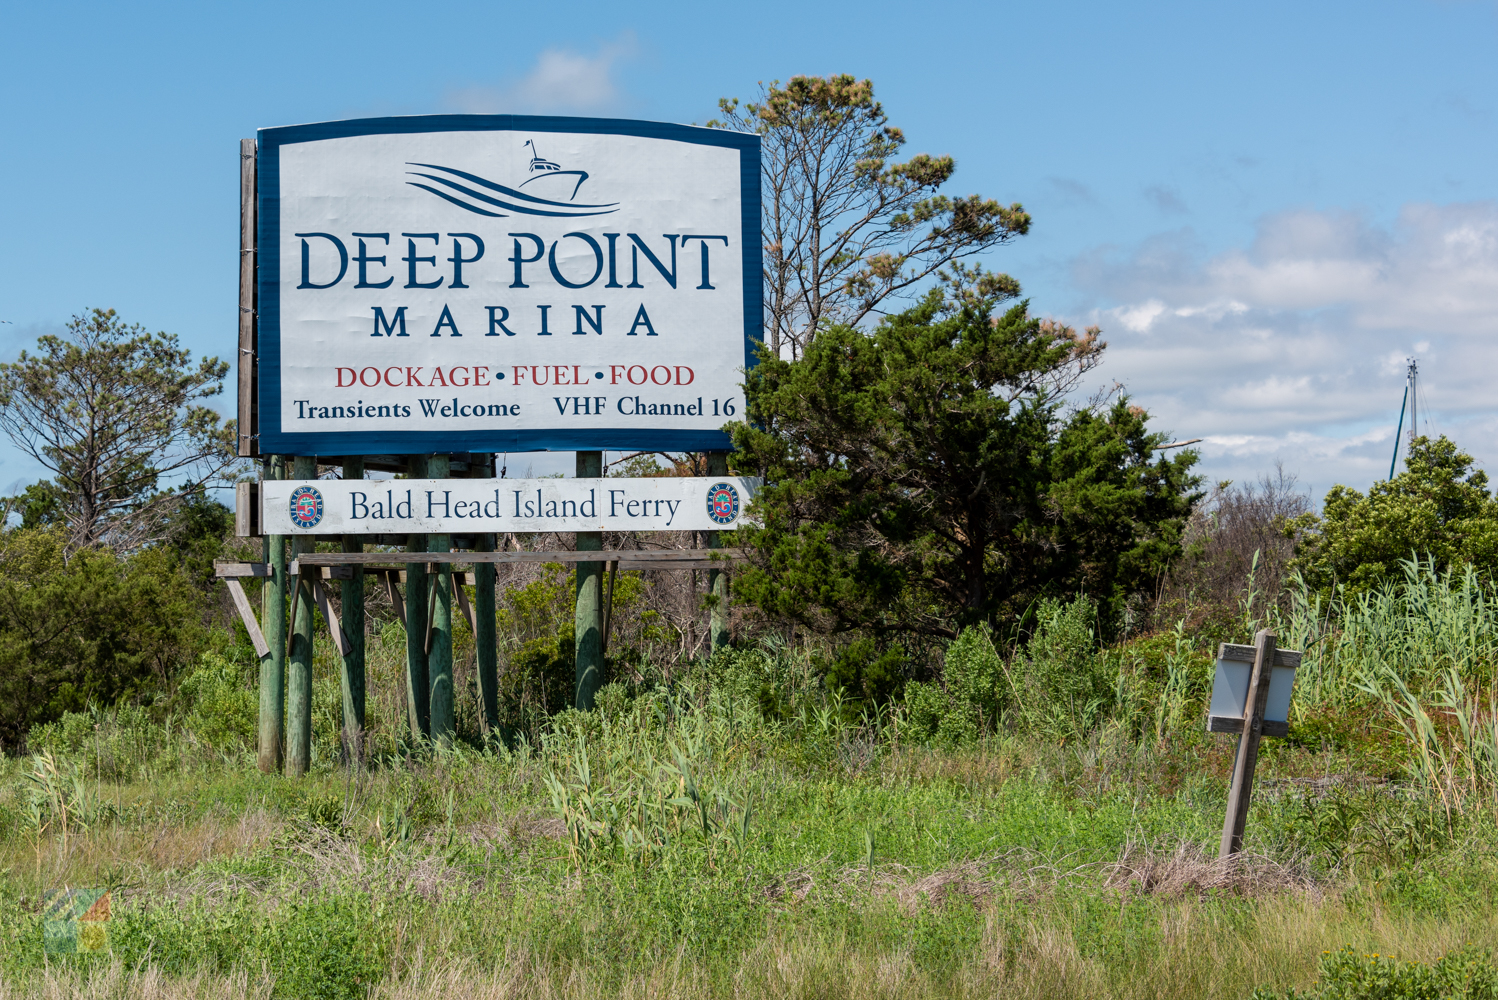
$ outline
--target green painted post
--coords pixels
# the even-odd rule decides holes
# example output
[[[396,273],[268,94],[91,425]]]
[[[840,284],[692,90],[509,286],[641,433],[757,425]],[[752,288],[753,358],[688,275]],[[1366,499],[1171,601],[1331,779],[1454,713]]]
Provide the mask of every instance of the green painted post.
[[[603,562],[578,562],[576,568],[575,639],[575,706],[581,710],[592,710],[596,691],[601,686],[604,667],[602,644],[602,604],[601,583]],[[578,478],[596,478],[602,475],[602,451],[579,451],[576,457],[576,474]],[[602,551],[602,532],[576,532],[576,547],[578,551]]]
[[[728,575],[721,570],[709,569],[708,586],[711,607],[709,627],[710,649],[714,651],[727,646],[730,638],[728,627]],[[707,472],[710,477],[727,476],[727,452],[708,452],[707,457]],[[707,548],[714,549],[722,547],[724,532],[707,532]]]
[[[430,686],[431,736],[437,748],[451,748],[455,733],[455,714],[453,680],[453,646],[452,623],[453,587],[451,563],[438,564],[435,579],[428,580],[428,585],[437,588],[431,600],[430,644],[427,658]],[[429,479],[448,479],[451,473],[450,456],[443,454],[430,456],[428,475]],[[451,536],[435,534],[428,536],[428,552],[446,552],[451,550]]]
[[[427,619],[427,575],[423,564],[407,564],[407,582],[405,595],[406,621],[408,702],[409,722],[413,741],[418,743],[430,738],[430,696],[425,638]],[[429,456],[411,456],[407,463],[411,478],[427,478]],[[427,552],[426,535],[411,534],[408,538],[407,551],[411,553]]]
[[[348,640],[348,652],[343,656],[341,678],[343,709],[343,739],[345,759],[352,764],[363,762],[366,697],[365,632],[365,576],[363,567],[355,565],[350,578],[341,582],[341,608],[343,629]],[[364,461],[362,457],[345,457],[342,474],[345,480],[362,480],[364,476]],[[342,539],[342,551],[349,553],[362,552],[363,538],[358,535],[344,535]]]
[[[481,707],[481,731],[486,738],[496,731],[498,726],[496,603],[495,585],[496,579],[496,566],[492,563],[480,563],[475,566],[475,590],[474,603],[476,665]],[[478,540],[478,551],[493,552],[497,546],[494,534],[483,534]],[[491,479],[494,473],[493,456],[489,455],[487,465],[487,474]]]
[[[260,663],[258,766],[263,773],[279,773],[283,766],[287,621],[286,620],[287,578],[286,537],[281,535],[265,535],[264,540],[265,561],[271,567],[271,576],[265,582],[262,594],[262,630],[270,647],[270,653]],[[264,478],[270,480],[285,479],[285,457],[277,455],[270,457]]]
[[[310,581],[299,577],[296,584],[300,589],[299,596],[295,595],[295,616],[292,622],[292,639],[287,674],[286,774],[291,777],[300,777],[309,770],[311,757],[313,638],[314,603]],[[311,456],[296,456],[291,479],[306,480],[316,479],[316,458]],[[315,550],[316,536],[292,536],[292,558]]]

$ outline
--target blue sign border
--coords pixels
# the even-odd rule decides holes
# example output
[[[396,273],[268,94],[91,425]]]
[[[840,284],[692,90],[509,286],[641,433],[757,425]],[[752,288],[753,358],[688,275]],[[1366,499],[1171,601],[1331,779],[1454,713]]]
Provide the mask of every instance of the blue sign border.
[[[608,450],[704,451],[730,448],[725,432],[640,429],[483,431],[285,432],[281,428],[280,258],[280,147],[296,143],[354,136],[459,131],[506,131],[565,132],[637,136],[737,149],[740,154],[742,261],[744,276],[744,364],[752,368],[763,325],[761,236],[760,137],[726,130],[631,120],[509,115],[435,115],[358,119],[262,129],[258,131],[257,179],[259,451],[263,454],[312,455],[413,454],[450,451],[493,452]]]

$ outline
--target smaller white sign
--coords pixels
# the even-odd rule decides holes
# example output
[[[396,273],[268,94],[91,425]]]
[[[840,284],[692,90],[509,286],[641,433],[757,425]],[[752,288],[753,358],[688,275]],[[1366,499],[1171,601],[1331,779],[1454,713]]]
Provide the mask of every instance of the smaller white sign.
[[[328,534],[455,534],[568,531],[731,531],[743,521],[758,481],[739,477],[663,478],[578,479],[304,480],[265,481],[261,485],[261,523],[266,533],[291,535]]]
[[[1246,714],[1248,690],[1253,664],[1241,661],[1218,659],[1208,715],[1242,719]],[[1273,666],[1264,718],[1268,721],[1282,722],[1287,721],[1293,690],[1296,668],[1284,666]]]

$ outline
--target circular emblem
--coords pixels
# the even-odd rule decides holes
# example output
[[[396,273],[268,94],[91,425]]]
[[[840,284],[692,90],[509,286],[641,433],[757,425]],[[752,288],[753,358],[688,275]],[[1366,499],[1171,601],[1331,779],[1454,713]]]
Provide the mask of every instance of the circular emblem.
[[[737,518],[740,508],[740,499],[736,489],[732,484],[719,482],[708,490],[706,498],[707,513],[711,520],[720,525],[730,524]]]
[[[293,491],[290,498],[290,517],[295,526],[304,529],[311,529],[320,523],[324,510],[324,500],[317,488],[310,486],[300,486]]]

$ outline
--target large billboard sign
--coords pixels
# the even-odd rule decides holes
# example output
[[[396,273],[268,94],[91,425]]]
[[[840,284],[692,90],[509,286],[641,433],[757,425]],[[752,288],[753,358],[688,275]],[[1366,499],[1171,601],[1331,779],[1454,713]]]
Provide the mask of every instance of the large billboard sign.
[[[624,449],[711,450],[729,447],[721,426],[743,414],[742,375],[761,332],[759,145],[756,136],[722,130],[632,121],[520,116],[434,116],[343,121],[260,130],[258,140],[258,426],[260,454],[326,455]]]

